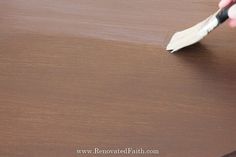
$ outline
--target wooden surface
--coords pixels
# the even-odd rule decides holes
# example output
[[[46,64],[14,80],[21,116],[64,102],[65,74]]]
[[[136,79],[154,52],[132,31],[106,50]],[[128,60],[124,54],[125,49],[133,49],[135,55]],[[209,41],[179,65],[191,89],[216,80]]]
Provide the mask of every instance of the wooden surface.
[[[77,148],[90,149],[97,147],[113,149],[131,147],[135,148],[160,149],[160,157],[220,157],[236,150],[236,29],[230,29],[225,24],[200,43],[173,55],[166,52],[165,47],[174,32],[198,23],[216,10],[218,1],[184,0],[177,1],[155,0],[31,0],[0,0],[0,157],[73,157],[82,156],[75,153]]]

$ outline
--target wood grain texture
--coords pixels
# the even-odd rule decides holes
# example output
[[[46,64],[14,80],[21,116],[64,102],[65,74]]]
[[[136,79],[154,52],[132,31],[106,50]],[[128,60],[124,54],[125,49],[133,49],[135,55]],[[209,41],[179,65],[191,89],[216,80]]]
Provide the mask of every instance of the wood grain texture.
[[[178,1],[149,0],[29,0],[0,0],[0,156],[7,157],[77,157],[76,148],[88,149],[96,147],[111,148],[139,147],[160,150],[160,157],[219,157],[236,150],[236,44],[236,30],[223,26],[218,29],[199,44],[185,49],[173,55],[166,52],[165,47],[169,39],[174,32],[198,23],[217,9],[217,1],[185,0]]]

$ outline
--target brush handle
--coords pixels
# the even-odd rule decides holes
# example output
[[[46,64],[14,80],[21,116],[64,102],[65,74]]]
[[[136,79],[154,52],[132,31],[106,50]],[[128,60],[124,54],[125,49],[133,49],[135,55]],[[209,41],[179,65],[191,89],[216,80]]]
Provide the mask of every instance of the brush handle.
[[[221,24],[225,22],[229,17],[228,12],[232,5],[233,6],[235,3],[236,5],[236,2],[233,2],[226,7],[221,10],[216,16],[216,17],[218,20],[219,24]]]

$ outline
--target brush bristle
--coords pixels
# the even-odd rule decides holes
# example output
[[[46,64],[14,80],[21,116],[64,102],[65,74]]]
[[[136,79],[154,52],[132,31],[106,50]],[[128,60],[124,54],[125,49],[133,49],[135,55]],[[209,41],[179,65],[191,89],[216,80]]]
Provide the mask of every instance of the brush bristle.
[[[204,38],[208,33],[218,26],[218,21],[215,17],[215,15],[212,15],[205,20],[199,23],[192,27],[180,32],[175,33],[171,39],[169,44],[167,46],[166,50],[171,51],[169,52],[173,53],[183,48],[194,44],[198,42]]]

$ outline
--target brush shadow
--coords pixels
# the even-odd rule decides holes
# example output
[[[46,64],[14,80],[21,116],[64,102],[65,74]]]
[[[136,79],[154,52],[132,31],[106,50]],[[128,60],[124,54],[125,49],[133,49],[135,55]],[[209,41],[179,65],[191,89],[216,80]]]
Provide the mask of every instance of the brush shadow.
[[[197,70],[197,71],[200,75],[202,78],[217,81],[224,81],[226,80],[233,83],[236,79],[236,67],[235,69],[236,64],[236,60],[233,58],[229,58],[228,56],[224,57],[224,55],[222,58],[222,54],[216,53],[213,52],[204,45],[200,43],[197,43],[197,44],[187,47],[175,53],[174,54],[175,57],[184,64],[188,65],[193,70]]]
[[[236,151],[232,152],[221,157],[236,157]]]
[[[209,54],[210,51],[206,48],[206,46],[199,42],[195,44],[184,48],[174,53],[174,55],[179,56],[184,55],[185,57],[187,53],[187,56],[192,55],[190,54],[196,55],[198,54],[195,52],[200,52],[202,56],[202,52],[203,53],[207,52],[209,53],[206,53],[206,55],[210,55]]]

